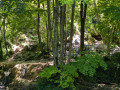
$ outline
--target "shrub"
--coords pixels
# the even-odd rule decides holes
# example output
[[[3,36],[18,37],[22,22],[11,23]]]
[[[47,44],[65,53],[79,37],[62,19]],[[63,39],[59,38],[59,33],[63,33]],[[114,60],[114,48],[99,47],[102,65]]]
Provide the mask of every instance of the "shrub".
[[[84,54],[84,56],[79,57],[75,60],[77,60],[77,63],[74,64],[77,64],[73,66],[77,66],[75,67],[79,69],[79,73],[80,72],[84,75],[91,76],[92,77],[95,73],[97,68],[102,67],[103,67],[105,71],[107,68],[107,64],[106,64],[101,56],[98,56],[100,55],[94,52],[86,52],[88,53]]]
[[[69,89],[67,88],[74,90],[76,89],[74,83],[75,85],[75,79],[79,77],[79,73],[82,73],[83,75],[93,77],[93,76],[95,73],[97,68],[102,67],[106,70],[107,68],[107,66],[103,59],[98,54],[94,53],[90,53],[88,54],[84,54],[86,55],[77,58],[76,60],[77,61],[70,64],[63,65],[59,65],[58,67],[51,66],[47,68],[43,69],[45,70],[39,74],[38,88],[41,89],[41,88],[45,90],[50,90],[54,88],[54,90],[56,86],[57,90],[60,89]]]
[[[115,63],[119,63],[120,65],[120,52],[118,52],[114,53],[111,57],[111,61],[112,59]]]
[[[110,56],[104,56],[104,61],[106,62],[107,66],[108,66],[106,71],[101,68],[97,69],[97,74],[96,72],[95,77],[100,81],[98,82],[105,83],[112,83],[110,82],[115,83],[119,83],[120,81],[120,76],[119,78],[120,74],[120,59],[119,58],[120,54],[118,51],[116,54],[115,52],[112,56],[111,54],[111,58]]]

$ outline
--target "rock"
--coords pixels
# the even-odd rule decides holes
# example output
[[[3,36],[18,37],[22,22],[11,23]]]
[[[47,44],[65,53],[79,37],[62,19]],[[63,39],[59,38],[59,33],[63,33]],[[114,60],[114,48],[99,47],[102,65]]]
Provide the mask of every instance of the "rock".
[[[8,64],[9,63],[0,64],[0,68],[3,68],[3,71],[6,71],[7,68],[7,70],[12,69],[9,71],[11,71],[8,82],[10,83],[8,83],[10,90],[21,90],[21,88],[23,88],[22,90],[29,90],[28,88],[36,87],[35,84],[30,84],[37,81],[38,77],[40,72],[42,72],[44,68],[49,66],[50,65],[48,64],[53,65],[53,63],[49,61],[49,63],[47,60],[47,63],[44,59],[44,62],[31,63],[27,63],[17,64],[14,63],[10,64],[12,63]],[[23,69],[26,64],[26,69],[25,76],[23,79],[22,76]],[[0,90],[6,90],[1,88],[3,88],[3,86],[1,85],[0,86]],[[34,89],[29,89],[32,90]],[[1,76],[1,72],[0,74]],[[36,90],[35,88],[34,90]]]
[[[19,52],[23,50],[23,48],[17,45],[12,45],[12,49],[14,52],[18,52],[19,50]]]
[[[30,64],[18,64],[14,66],[15,72],[14,70],[15,76],[15,80],[19,80],[18,81],[22,79],[22,74],[24,73],[22,73],[24,66],[26,66],[26,70],[25,77],[23,78],[30,80],[35,80],[38,76],[41,71],[46,67],[49,65],[46,63],[41,64],[39,63],[32,63]]]
[[[94,45],[85,45],[86,50],[89,51],[87,50],[91,51],[94,51],[95,50]]]
[[[6,90],[6,87],[2,85],[0,85],[0,90]]]
[[[80,45],[80,35],[74,35],[73,38],[72,44],[78,45],[79,43]]]
[[[69,55],[69,51],[66,51],[66,55]]]
[[[118,45],[117,47],[110,50],[111,52],[110,53],[111,55],[115,53],[120,52],[120,47]]]
[[[79,46],[75,48],[75,52],[77,53],[79,51],[80,47]]]

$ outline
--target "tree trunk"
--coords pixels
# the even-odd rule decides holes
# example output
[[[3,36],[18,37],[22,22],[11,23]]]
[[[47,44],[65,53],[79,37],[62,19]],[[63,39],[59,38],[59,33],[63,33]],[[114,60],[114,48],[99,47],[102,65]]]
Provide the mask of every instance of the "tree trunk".
[[[84,51],[84,38],[85,24],[86,14],[87,8],[87,4],[85,2],[85,7],[83,9],[83,1],[81,1],[81,9],[80,13],[81,19],[81,34],[80,38],[81,36],[80,41],[80,50],[83,51]]]
[[[60,61],[62,64],[64,57],[64,7],[62,6],[60,6],[60,40],[61,42],[60,47],[61,45],[60,50],[61,50],[60,55]]]
[[[39,46],[42,53],[43,48],[42,50],[42,47],[41,39],[40,28],[40,15],[38,10],[38,32],[37,30],[38,34]],[[40,0],[38,0],[38,8],[40,8]]]
[[[6,35],[5,22],[5,16],[3,19],[3,30],[4,42],[5,47],[6,51],[6,54],[8,54],[8,51],[6,41],[6,36],[4,35]]]
[[[73,32],[74,21],[74,17],[75,7],[75,0],[74,1],[74,5],[73,3],[72,8],[71,21],[71,27],[70,36],[70,40],[69,51],[69,55],[67,63],[70,64],[71,54],[72,48],[72,44]]]
[[[1,35],[2,37],[2,33],[1,31],[0,33],[1,33],[0,36],[0,60],[4,59],[3,58],[3,54],[2,47],[2,39]],[[1,24],[0,31],[2,30],[1,29],[2,25]]]
[[[46,26],[47,34],[47,51],[49,51],[49,33],[48,26],[48,22],[46,22]]]
[[[109,38],[107,40],[107,52],[110,57],[110,50],[111,40],[113,39]],[[110,34],[110,30],[109,29],[107,33],[112,37],[111,32]]]
[[[53,27],[54,27],[54,0],[53,1],[53,15],[52,26]],[[52,28],[52,29],[53,29],[53,28]]]
[[[58,13],[59,9],[59,5],[58,0],[55,0],[55,6],[54,11],[55,9],[54,14],[54,19],[55,17],[54,26],[54,64],[57,68],[58,64],[58,15],[59,11]]]
[[[50,47],[46,46],[49,48],[47,49],[51,48],[52,44],[52,34],[51,24],[50,13],[50,0],[47,0],[47,7],[48,19],[48,30],[47,34],[49,38],[49,34],[50,36],[50,40],[48,39],[49,41],[47,42],[51,42],[51,43],[47,43],[50,44]],[[50,31],[50,34],[49,33]]]
[[[48,29],[50,32],[50,43],[52,40],[52,33],[51,24],[51,20],[50,15],[51,17],[50,12],[50,0],[47,0],[47,7],[48,19]]]
[[[3,58],[3,54],[2,47],[2,41],[0,37],[0,60],[4,59]]]
[[[64,56],[66,56],[66,52],[67,48],[66,49],[67,41],[67,24],[66,11],[66,5],[64,5],[64,29],[65,35],[64,33],[65,45],[64,52]]]
[[[107,51],[109,57],[110,55],[110,42],[107,41]]]

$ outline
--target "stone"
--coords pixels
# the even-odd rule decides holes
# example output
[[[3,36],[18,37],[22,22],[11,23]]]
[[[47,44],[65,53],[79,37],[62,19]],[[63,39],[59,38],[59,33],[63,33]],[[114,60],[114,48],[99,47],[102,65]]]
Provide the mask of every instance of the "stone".
[[[6,87],[2,85],[0,85],[0,90],[5,90]]]

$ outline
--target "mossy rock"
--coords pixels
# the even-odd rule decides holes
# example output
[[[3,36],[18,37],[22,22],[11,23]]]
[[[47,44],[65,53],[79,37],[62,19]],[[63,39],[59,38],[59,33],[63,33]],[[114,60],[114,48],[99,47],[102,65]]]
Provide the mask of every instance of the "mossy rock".
[[[37,86],[36,82],[31,82],[33,83],[28,82],[27,80],[19,81],[14,80],[9,86],[9,89],[12,90],[37,90]]]

